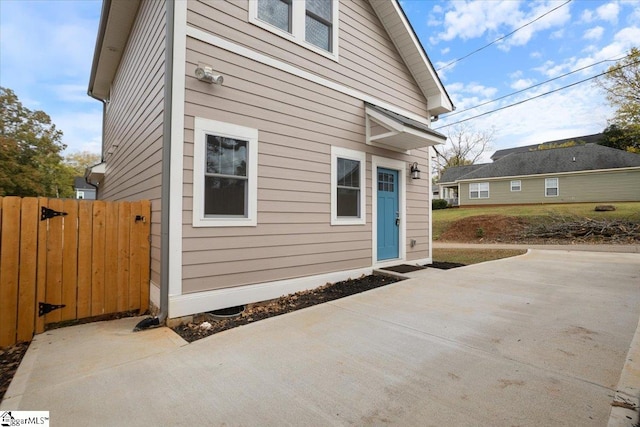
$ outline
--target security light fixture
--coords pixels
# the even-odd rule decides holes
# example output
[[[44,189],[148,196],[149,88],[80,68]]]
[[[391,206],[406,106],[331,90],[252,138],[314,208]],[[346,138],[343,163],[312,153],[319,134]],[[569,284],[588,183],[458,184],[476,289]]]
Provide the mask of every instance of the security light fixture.
[[[207,66],[201,66],[195,69],[195,74],[196,78],[201,81],[208,83],[216,84],[218,85],[222,85],[224,80],[223,76],[218,74],[214,74],[212,68]]]
[[[413,179],[420,179],[420,172],[421,172],[418,167],[418,163],[416,162],[410,165],[412,166],[410,167],[411,177]]]

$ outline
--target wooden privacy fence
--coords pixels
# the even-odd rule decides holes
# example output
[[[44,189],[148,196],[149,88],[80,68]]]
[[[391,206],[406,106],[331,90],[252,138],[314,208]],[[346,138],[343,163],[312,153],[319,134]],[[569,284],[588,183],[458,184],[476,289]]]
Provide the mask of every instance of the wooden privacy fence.
[[[63,199],[0,197],[0,347],[31,340],[34,334],[44,332],[46,324],[135,310],[142,312],[148,310],[149,294],[150,244],[150,201],[124,202],[112,202]]]

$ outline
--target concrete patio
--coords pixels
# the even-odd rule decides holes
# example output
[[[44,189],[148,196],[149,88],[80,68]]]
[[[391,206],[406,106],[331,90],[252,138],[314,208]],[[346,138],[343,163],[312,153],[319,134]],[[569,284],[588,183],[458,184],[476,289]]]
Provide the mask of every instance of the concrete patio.
[[[1,410],[49,410],[52,425],[182,425],[271,426],[382,425],[603,426],[610,422],[612,401],[622,399],[637,405],[640,370],[632,358],[640,359],[634,336],[640,315],[640,254],[630,254],[534,250],[522,256],[445,271],[430,269],[408,274],[413,278],[368,292],[230,330],[188,345],[167,327],[133,334],[131,330],[139,319],[124,319],[49,331],[35,338],[1,406]],[[635,412],[616,407],[610,425],[633,425]]]

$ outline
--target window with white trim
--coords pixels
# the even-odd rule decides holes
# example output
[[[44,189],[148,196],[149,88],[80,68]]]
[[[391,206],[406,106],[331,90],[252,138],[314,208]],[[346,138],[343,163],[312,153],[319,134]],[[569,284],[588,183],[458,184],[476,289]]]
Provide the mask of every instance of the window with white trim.
[[[195,118],[194,145],[193,204],[193,227],[220,226],[255,226],[257,222],[257,172],[258,130],[233,124],[200,118]]]
[[[489,185],[488,181],[483,183],[469,183],[469,199],[489,198]]]
[[[366,194],[365,187],[366,153],[337,147],[332,147],[331,152],[331,225],[361,225],[366,223],[366,215],[365,200]]]
[[[559,179],[557,178],[546,178],[545,181],[545,197],[557,197],[559,194]]]
[[[317,52],[333,58],[337,57],[337,46],[338,0],[256,0],[249,2],[249,21],[255,24]]]
[[[521,180],[511,180],[510,187],[511,192],[517,192],[521,191]]]

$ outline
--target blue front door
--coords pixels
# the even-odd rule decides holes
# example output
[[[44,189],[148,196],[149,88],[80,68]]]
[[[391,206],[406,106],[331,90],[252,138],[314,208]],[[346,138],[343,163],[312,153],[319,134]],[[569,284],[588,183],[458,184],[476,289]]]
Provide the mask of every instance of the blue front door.
[[[377,172],[377,259],[381,260],[394,259],[399,258],[399,211],[398,186],[398,171],[378,167]]]

